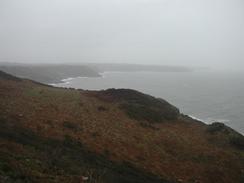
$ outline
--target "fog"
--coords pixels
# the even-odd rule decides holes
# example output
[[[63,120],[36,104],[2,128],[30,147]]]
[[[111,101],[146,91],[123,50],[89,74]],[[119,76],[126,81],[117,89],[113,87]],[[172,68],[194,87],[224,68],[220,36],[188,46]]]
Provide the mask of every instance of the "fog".
[[[0,62],[53,63],[88,63],[92,62],[99,63],[129,63],[175,65],[220,68],[229,68],[236,69],[244,66],[244,0],[0,0]]]

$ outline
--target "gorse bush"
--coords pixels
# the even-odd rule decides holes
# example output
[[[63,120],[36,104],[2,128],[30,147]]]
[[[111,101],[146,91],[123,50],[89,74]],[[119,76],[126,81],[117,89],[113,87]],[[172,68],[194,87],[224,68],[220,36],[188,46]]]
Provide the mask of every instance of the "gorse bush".
[[[98,108],[98,111],[107,111],[108,109],[103,106],[98,106],[97,110]]]
[[[230,143],[239,149],[244,150],[244,136],[237,134],[236,135],[232,135],[229,139]]]
[[[213,133],[222,131],[226,129],[226,127],[223,123],[217,122],[215,122],[209,125],[208,126],[207,130],[209,133]]]
[[[145,120],[149,122],[160,122],[166,119],[165,118],[165,117],[163,113],[162,113],[158,110],[152,109],[152,108],[141,105],[131,104],[123,104],[122,103],[121,108],[126,111],[127,115],[132,118],[138,120]]]
[[[63,124],[64,127],[72,130],[78,130],[78,126],[75,124],[68,121],[64,121]]]
[[[102,92],[102,96],[103,95],[117,101],[121,103],[120,108],[124,110],[127,114],[130,117],[137,120],[144,120],[150,122],[161,122],[167,120],[172,120],[176,119],[179,115],[179,111],[178,109],[167,102],[165,100],[156,98],[149,95],[144,94],[134,90],[126,89],[110,89]]]
[[[210,124],[207,128],[207,132],[211,133],[212,135],[220,133],[226,135],[228,143],[234,146],[239,149],[244,150],[244,136],[238,133],[232,129],[228,127],[224,124],[222,123],[217,122]]]

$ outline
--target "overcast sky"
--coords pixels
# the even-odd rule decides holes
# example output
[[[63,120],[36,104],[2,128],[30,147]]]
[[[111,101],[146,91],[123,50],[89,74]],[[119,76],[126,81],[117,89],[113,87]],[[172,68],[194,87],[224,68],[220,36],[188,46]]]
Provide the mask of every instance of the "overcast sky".
[[[5,62],[78,62],[82,63],[93,62],[135,63],[150,64],[175,65],[239,68],[244,66],[244,0],[0,0],[0,61]]]

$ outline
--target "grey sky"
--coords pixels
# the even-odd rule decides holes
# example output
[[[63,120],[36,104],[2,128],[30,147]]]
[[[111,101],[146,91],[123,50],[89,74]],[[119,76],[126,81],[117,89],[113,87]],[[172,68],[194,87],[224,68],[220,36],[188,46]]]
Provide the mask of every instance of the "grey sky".
[[[244,0],[0,0],[0,61],[9,62],[106,62],[181,65],[240,68],[244,66]]]

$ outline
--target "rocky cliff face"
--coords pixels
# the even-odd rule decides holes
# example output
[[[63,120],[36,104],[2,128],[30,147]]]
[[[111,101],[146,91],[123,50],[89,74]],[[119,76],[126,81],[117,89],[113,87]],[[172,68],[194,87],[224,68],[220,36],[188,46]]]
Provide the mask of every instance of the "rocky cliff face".
[[[204,183],[241,183],[244,179],[244,167],[243,136],[223,124],[217,123],[210,125],[192,119],[180,113],[178,109],[165,101],[133,90],[123,89],[111,89],[103,91],[85,91],[81,90],[57,88],[22,79],[0,72],[0,182],[82,182],[84,178],[88,178],[87,182],[95,183],[174,183],[178,182],[189,183],[195,182]]]

